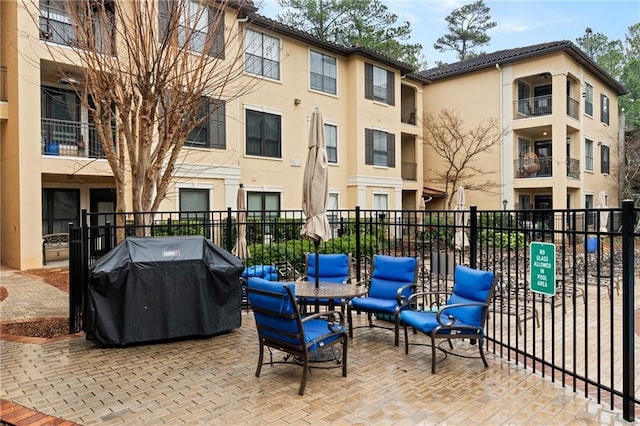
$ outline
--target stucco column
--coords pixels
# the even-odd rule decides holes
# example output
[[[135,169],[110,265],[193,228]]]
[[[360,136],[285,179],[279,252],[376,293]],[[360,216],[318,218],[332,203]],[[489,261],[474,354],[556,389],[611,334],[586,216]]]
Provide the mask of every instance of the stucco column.
[[[566,74],[557,74],[552,77],[553,90],[552,95],[552,104],[553,118],[551,135],[552,136],[553,204],[553,209],[566,209],[567,184],[567,165],[566,142],[567,137],[566,124],[567,117],[566,110],[567,95],[566,92]]]

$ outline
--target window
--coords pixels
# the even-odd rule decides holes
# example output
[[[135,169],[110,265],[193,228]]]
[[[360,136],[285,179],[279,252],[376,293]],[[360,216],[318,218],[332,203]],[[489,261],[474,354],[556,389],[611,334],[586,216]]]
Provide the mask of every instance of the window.
[[[601,146],[601,173],[604,174],[609,174],[610,170],[610,151],[608,146],[602,145]]]
[[[388,209],[388,195],[386,194],[374,194],[373,197],[373,210],[377,210],[380,211],[379,214],[385,214]]]
[[[202,189],[180,188],[179,193],[179,203],[180,219],[184,220],[189,219],[205,219],[209,210],[209,189]]]
[[[331,228],[334,229],[340,225],[339,220],[339,211],[338,213],[339,205],[339,197],[337,193],[329,193],[327,203],[327,217]]]
[[[42,189],[42,230],[43,234],[64,232],[68,232],[70,222],[77,226],[79,225],[80,201],[80,194],[78,189]]]
[[[335,95],[336,93],[336,78],[337,74],[336,59],[335,57],[328,56],[312,50],[310,53],[310,85],[311,89],[316,90]]]
[[[585,139],[585,170],[589,171],[593,171],[593,166],[594,168],[593,162],[594,158],[593,157],[594,154],[593,149],[593,141],[588,139]]]
[[[208,98],[203,98],[200,106],[196,114],[196,119],[199,123],[189,134],[185,142],[185,146],[226,149],[225,126],[225,102],[221,100],[216,100]]]
[[[585,114],[592,116],[593,114],[593,86],[587,83],[585,83],[585,94],[584,92],[585,100]]]
[[[365,164],[378,166],[395,167],[395,135],[381,131],[369,129],[365,129]]]
[[[518,81],[518,113],[528,116],[531,112],[530,101],[530,85],[523,81]]]
[[[338,162],[337,149],[337,126],[328,124],[325,123],[324,127],[325,133],[325,137],[326,147],[328,162],[334,164]]]
[[[602,94],[601,95],[601,122],[607,124],[608,126],[609,122],[609,99],[606,95]]]
[[[201,52],[208,48],[208,55],[224,59],[224,11],[217,8],[207,7],[203,5],[201,1],[193,0],[159,0],[159,13],[161,36],[165,38],[170,22],[175,22],[172,18],[173,14],[180,13],[176,24],[175,31],[169,31],[177,36],[177,42],[180,47],[186,47],[192,51]]]
[[[278,115],[250,110],[246,110],[246,154],[266,157],[281,158],[281,117]]]
[[[280,42],[277,38],[258,32],[248,29],[245,38],[245,71],[249,73],[258,75],[276,80],[280,80],[280,71],[279,67],[280,53]]]
[[[80,113],[80,102],[77,95],[74,91],[42,86],[41,91],[41,137],[43,142],[56,142],[60,144],[73,145],[79,141],[81,136]]]
[[[395,105],[395,100],[394,73],[388,71],[368,63],[365,63],[365,98],[386,103],[389,105]]]
[[[247,207],[248,217],[258,220],[264,224],[263,234],[270,234],[271,230],[271,226],[269,222],[275,221],[279,217],[280,203],[280,193],[260,192],[247,192]]]

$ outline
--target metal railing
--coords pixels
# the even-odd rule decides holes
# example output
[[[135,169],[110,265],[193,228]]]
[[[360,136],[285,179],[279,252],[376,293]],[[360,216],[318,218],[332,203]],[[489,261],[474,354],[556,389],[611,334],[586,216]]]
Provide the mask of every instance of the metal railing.
[[[634,306],[640,306],[640,298],[634,294],[635,271],[640,269],[640,247],[634,247],[634,238],[638,238],[640,212],[631,201],[625,201],[622,208],[609,209],[478,211],[475,207],[461,212],[445,211],[343,210],[329,211],[332,239],[319,245],[322,253],[351,253],[354,260],[354,280],[363,281],[370,277],[373,255],[381,254],[418,257],[420,271],[417,285],[420,290],[450,288],[454,265],[463,264],[500,273],[499,287],[491,304],[485,344],[496,355],[595,399],[599,403],[623,409],[625,420],[633,420],[640,404],[635,367],[640,351],[634,342]],[[86,292],[89,267],[125,236],[203,235],[230,252],[238,235],[237,211],[228,209],[224,211],[103,214],[82,212],[82,242],[72,237],[72,244],[82,244],[82,249],[70,249],[70,282],[84,290],[76,292],[75,309],[81,309]],[[312,242],[301,239],[299,232],[304,221],[302,211],[259,212],[245,223],[250,254],[244,265],[275,264],[282,280],[294,280],[304,273],[305,254],[314,250]],[[531,291],[531,277],[535,256],[530,250],[534,243],[554,243],[553,296]]]
[[[552,95],[545,95],[541,96],[526,98],[522,98],[514,101],[514,114],[515,118],[528,117],[534,117],[552,114]]]
[[[567,115],[568,115],[573,118],[578,119],[579,117],[579,101],[567,96]]]
[[[567,158],[567,176],[570,177],[575,178],[579,178],[580,176],[580,160],[571,158]]]
[[[401,176],[403,180],[407,180],[416,181],[417,179],[417,163],[407,162],[402,161],[401,166]]]
[[[6,102],[7,100],[6,78],[7,74],[7,70],[6,66],[0,66],[0,102]]]
[[[552,157],[538,157],[534,160],[522,157],[514,161],[514,176],[518,178],[553,177],[553,170],[552,168],[553,164]]]
[[[416,113],[417,111],[415,107],[408,106],[402,105],[401,108],[401,122],[404,123],[414,125],[416,124]]]
[[[93,124],[47,118],[41,118],[41,153],[45,155],[56,156],[66,156],[90,158],[106,158],[98,137],[96,128]],[[115,134],[115,128],[112,134]]]

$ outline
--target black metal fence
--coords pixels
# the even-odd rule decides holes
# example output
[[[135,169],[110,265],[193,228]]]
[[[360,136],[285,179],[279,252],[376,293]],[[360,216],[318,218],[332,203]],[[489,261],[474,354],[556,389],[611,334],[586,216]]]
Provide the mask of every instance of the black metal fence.
[[[496,271],[501,278],[492,306],[486,333],[487,348],[502,358],[523,366],[612,407],[623,408],[625,420],[633,420],[640,403],[636,384],[635,360],[639,359],[634,337],[634,313],[640,303],[634,293],[635,269],[640,257],[633,240],[638,234],[638,216],[631,202],[625,202],[622,209],[479,211],[474,207],[466,211],[388,211],[355,209],[328,212],[332,236],[320,245],[320,253],[352,253],[354,277],[359,281],[369,278],[373,254],[418,257],[420,266],[419,287],[424,290],[452,286],[454,265],[459,264]],[[160,212],[152,214],[103,214],[82,212],[82,227],[72,231],[70,257],[70,303],[72,330],[81,330],[89,267],[125,236],[202,235],[231,252],[238,236],[237,211],[228,209],[223,211],[189,212]],[[244,261],[246,265],[267,264],[276,266],[281,281],[294,280],[304,274],[306,253],[314,251],[314,244],[301,238],[300,232],[304,219],[301,211],[250,212],[245,226],[250,257]],[[532,241],[554,244],[555,264],[553,282],[555,291],[552,296],[534,292],[530,288],[531,266],[537,254],[530,253]]]

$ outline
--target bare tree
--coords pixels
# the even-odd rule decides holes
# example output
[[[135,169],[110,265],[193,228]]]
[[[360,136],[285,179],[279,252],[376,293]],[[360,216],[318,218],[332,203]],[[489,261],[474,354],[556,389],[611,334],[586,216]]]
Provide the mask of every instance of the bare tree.
[[[224,0],[195,2],[179,0],[139,1],[110,0],[77,1],[63,0],[64,9],[70,25],[58,29],[61,33],[51,35],[69,46],[71,51],[46,43],[61,75],[71,70],[82,77],[70,83],[87,110],[113,174],[116,190],[116,212],[156,212],[167,194],[181,149],[190,133],[204,122],[217,108],[250,90],[250,79],[241,83],[243,59],[242,32],[237,28],[238,19],[255,10],[250,2]],[[149,224],[152,215],[135,215],[137,224]],[[125,197],[128,184],[131,194],[130,203]]]
[[[494,194],[499,184],[488,178],[486,164],[481,168],[477,161],[481,154],[490,153],[499,143],[505,132],[501,131],[498,120],[494,118],[490,118],[483,121],[475,127],[467,130],[459,113],[444,108],[438,115],[427,114],[424,119],[424,142],[443,163],[434,158],[431,163],[443,166],[431,168],[434,182],[443,186],[448,198],[447,205],[449,209],[452,207],[457,187],[462,184],[466,189],[490,194]]]
[[[637,195],[640,191],[640,131],[626,132],[624,146],[624,153],[623,164],[619,165],[620,171],[620,191],[623,199],[633,199],[637,205],[640,200]]]

